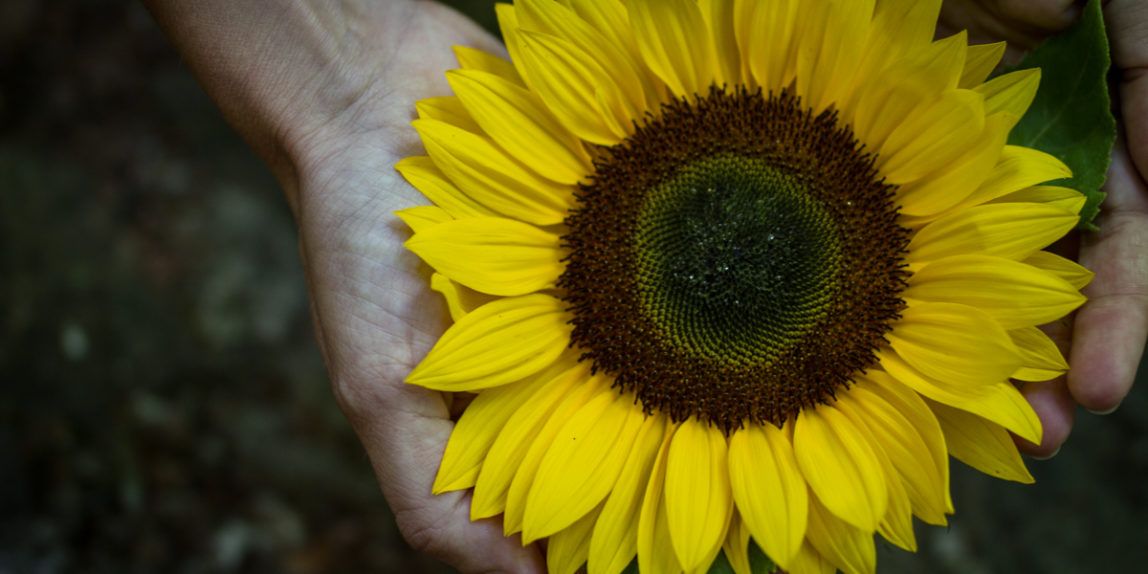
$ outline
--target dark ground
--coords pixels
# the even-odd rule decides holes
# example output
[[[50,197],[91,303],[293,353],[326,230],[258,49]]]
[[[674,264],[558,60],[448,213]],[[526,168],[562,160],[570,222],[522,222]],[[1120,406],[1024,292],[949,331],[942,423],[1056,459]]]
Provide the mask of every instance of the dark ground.
[[[445,569],[413,554],[401,541],[356,440],[333,403],[310,332],[292,222],[272,178],[219,117],[142,8],[127,0],[0,3],[0,573],[439,572]],[[1148,570],[1148,385],[1144,381],[1116,414],[1103,418],[1081,413],[1075,434],[1057,459],[1030,463],[1039,483],[1031,488],[996,481],[955,465],[953,488],[958,512],[949,529],[922,528],[919,556],[883,548],[879,561],[885,572],[1131,572]],[[490,23],[489,0],[458,1],[472,5]]]

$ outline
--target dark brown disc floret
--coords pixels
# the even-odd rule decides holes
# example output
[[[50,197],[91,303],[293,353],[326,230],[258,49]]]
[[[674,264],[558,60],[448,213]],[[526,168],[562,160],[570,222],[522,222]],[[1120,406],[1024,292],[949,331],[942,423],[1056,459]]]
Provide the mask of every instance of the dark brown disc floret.
[[[646,411],[660,411],[679,421],[694,416],[729,431],[749,422],[781,425],[803,408],[828,401],[858,373],[875,364],[875,353],[905,303],[899,297],[906,283],[903,260],[909,233],[898,224],[892,186],[885,183],[850,130],[828,111],[815,116],[787,91],[777,94],[713,88],[708,96],[672,101],[619,145],[600,149],[592,181],[580,188],[564,240],[571,253],[559,284],[573,313],[573,342],[596,369],[612,375],[618,388],[634,392]]]

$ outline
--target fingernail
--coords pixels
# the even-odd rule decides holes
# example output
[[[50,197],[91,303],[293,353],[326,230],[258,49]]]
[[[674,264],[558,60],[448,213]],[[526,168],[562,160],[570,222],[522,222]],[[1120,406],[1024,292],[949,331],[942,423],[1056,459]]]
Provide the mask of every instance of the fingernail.
[[[1057,449],[1050,454],[1046,456],[1032,456],[1033,460],[1043,461],[1051,459],[1055,457],[1060,451],[1062,447],[1058,447]]]
[[[1118,403],[1109,409],[1101,411],[1099,410],[1094,410],[1088,409],[1088,413],[1089,412],[1093,414],[1102,416],[1111,414],[1117,410],[1118,410],[1121,405],[1122,404]]]

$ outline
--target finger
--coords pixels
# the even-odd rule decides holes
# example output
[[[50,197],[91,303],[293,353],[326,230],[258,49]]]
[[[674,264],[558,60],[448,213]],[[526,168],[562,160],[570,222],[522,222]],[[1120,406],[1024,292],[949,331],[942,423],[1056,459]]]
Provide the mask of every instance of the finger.
[[[1112,48],[1113,63],[1120,73],[1122,117],[1126,129],[1125,136],[1132,160],[1142,178],[1148,174],[1148,4],[1140,0],[1109,0],[1105,6],[1105,15]]]
[[[1042,438],[1039,444],[1031,443],[1014,435],[1014,441],[1021,451],[1037,459],[1047,459],[1055,456],[1070,434],[1074,423],[1077,404],[1068,390],[1065,377],[1060,377],[1052,381],[1025,383],[1020,390],[1042,422]],[[1073,331],[1073,317],[1066,317],[1041,327],[1063,354],[1071,350]],[[1075,259],[1078,251],[1077,234],[1073,234],[1054,245],[1054,250],[1063,256]]]
[[[500,519],[490,519],[471,522],[469,516],[471,496],[467,490],[433,495],[431,489],[446,444],[454,425],[448,419],[447,406],[440,394],[412,387],[404,390],[418,396],[400,399],[403,405],[416,405],[414,410],[389,408],[387,412],[352,420],[363,443],[404,538],[415,549],[440,559],[463,572],[545,572],[545,562],[536,546],[522,547],[520,536],[504,537]]]
[[[1096,277],[1084,291],[1089,301],[1077,312],[1070,361],[1072,368],[1068,376],[1068,388],[1079,404],[1094,412],[1109,412],[1117,407],[1131,388],[1148,335],[1148,190],[1121,145],[1115,150],[1107,187],[1109,198],[1097,221],[1101,231],[1085,235],[1081,249],[1081,263],[1096,273]]]
[[[1062,377],[1053,381],[1030,383],[1025,384],[1021,391],[1038,415],[1043,425],[1043,434],[1040,444],[1034,444],[1020,438],[1015,438],[1018,447],[1027,454],[1040,460],[1054,457],[1070,434],[1074,423],[1076,404],[1067,387],[1066,380]]]
[[[1070,26],[1079,17],[1080,9],[1073,0],[973,0],[951,1],[942,3],[942,19],[948,29],[955,31],[967,29],[976,43],[1005,40],[1014,48],[1025,50],[1033,48],[1047,37]]]
[[[978,0],[989,12],[1014,29],[1031,31],[1043,35],[1058,32],[1068,27],[1079,17],[1080,8],[1074,0]]]

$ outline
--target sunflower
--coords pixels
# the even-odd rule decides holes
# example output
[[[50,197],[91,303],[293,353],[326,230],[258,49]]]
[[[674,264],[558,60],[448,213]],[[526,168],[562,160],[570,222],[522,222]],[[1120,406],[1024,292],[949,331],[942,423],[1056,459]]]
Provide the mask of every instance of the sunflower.
[[[1041,184],[1071,176],[1062,161],[1036,150],[1006,144],[1009,133],[1034,98],[1040,71],[1024,70],[986,80],[1003,55],[1004,44],[969,45],[965,33],[933,41],[940,0],[521,0],[496,9],[511,61],[469,48],[455,48],[461,67],[446,74],[455,95],[421,100],[414,123],[428,155],[403,159],[396,168],[434,204],[398,213],[415,233],[405,245],[432,268],[431,288],[444,295],[454,322],[406,381],[431,390],[477,393],[452,433],[433,489],[438,492],[473,488],[472,519],[501,515],[507,535],[521,533],[524,544],[547,538],[549,567],[556,572],[618,573],[636,558],[641,572],[703,571],[723,552],[738,573],[749,572],[751,539],[775,564],[791,572],[869,572],[875,569],[874,532],[906,550],[916,550],[912,519],[943,526],[950,512],[948,455],[1001,479],[1032,481],[1009,434],[1039,443],[1042,425],[1013,381],[1049,381],[1069,368],[1055,345],[1038,327],[1078,308],[1090,272],[1043,249],[1075,227],[1084,198],[1074,190]]]

